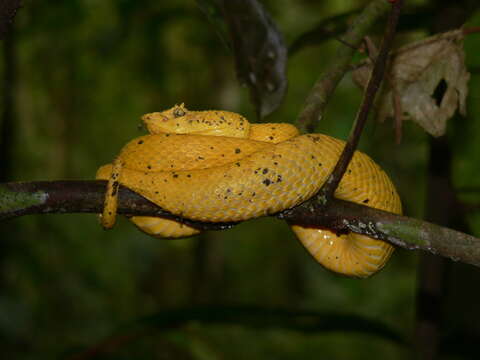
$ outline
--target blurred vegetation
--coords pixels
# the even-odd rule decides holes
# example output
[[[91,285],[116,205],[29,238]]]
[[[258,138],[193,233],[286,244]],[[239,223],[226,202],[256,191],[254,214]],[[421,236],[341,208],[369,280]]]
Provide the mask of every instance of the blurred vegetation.
[[[360,359],[375,358],[402,359],[409,355],[409,348],[380,336],[358,332],[321,330],[304,333],[284,326],[260,327],[242,326],[242,321],[219,324],[204,324],[200,319],[162,332],[145,323],[147,316],[166,316],[171,309],[210,305],[208,312],[216,313],[214,304],[249,305],[297,310],[308,309],[327,314],[355,315],[378,323],[410,340],[414,324],[417,253],[398,250],[384,271],[368,280],[362,281],[340,277],[322,269],[303,249],[284,223],[269,218],[246,222],[229,231],[206,233],[194,238],[172,241],[149,238],[122,218],[113,230],[104,233],[93,215],[70,214],[26,217],[0,224],[0,352],[5,359],[52,359],[87,348],[114,334],[120,334],[103,359],[265,359]],[[31,1],[18,12],[12,34],[14,69],[14,114],[8,135],[11,168],[0,166],[5,181],[76,179],[93,179],[97,167],[112,160],[123,144],[144,132],[137,128],[141,114],[161,110],[183,101],[191,109],[224,109],[239,112],[254,120],[254,111],[246,89],[237,84],[232,55],[194,1],[164,0]],[[402,143],[395,146],[392,123],[371,123],[365,131],[360,148],[371,155],[389,174],[398,187],[408,216],[424,216],[429,137],[417,126],[406,121]],[[479,204],[480,119],[480,36],[473,34],[466,39],[467,64],[472,73],[467,117],[451,119],[447,136],[453,152],[452,177],[456,188],[472,188],[477,191],[461,192],[461,199],[471,205]],[[468,322],[479,317],[480,290],[471,284],[480,280],[478,269],[451,263],[445,304],[445,337],[466,342],[446,341],[441,345],[457,358],[470,357],[469,346],[480,340],[480,320],[467,327]],[[284,103],[267,120],[293,122],[312,85],[331,60],[339,42],[335,38],[300,49],[288,61],[289,90]],[[368,2],[351,0],[319,1],[269,0],[264,3],[289,44],[326,18],[353,11]],[[341,83],[320,126],[322,132],[345,139],[362,96],[348,76]],[[413,21],[412,30],[404,29],[397,42],[403,43],[426,36],[429,32]],[[473,235],[480,236],[480,214],[472,210],[466,219]],[[407,1],[408,4],[440,9],[442,2]],[[133,338],[121,337],[128,323],[141,330]],[[480,26],[480,11],[472,12],[466,26]],[[9,68],[3,60],[0,70],[5,75]],[[354,319],[344,327],[355,327]]]

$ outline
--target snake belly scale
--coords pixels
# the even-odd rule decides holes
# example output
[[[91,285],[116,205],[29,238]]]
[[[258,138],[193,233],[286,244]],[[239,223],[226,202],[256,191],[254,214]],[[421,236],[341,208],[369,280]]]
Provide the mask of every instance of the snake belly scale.
[[[240,221],[271,214],[297,205],[311,197],[319,190],[334,167],[344,146],[343,141],[321,134],[300,135],[294,126],[287,124],[250,124],[240,115],[224,111],[189,111],[181,104],[163,112],[147,114],[142,118],[150,134],[133,140],[126,145],[112,164],[102,166],[97,172],[97,179],[109,180],[102,223],[107,228],[113,226],[115,220],[118,183],[128,187],[173,214],[193,220],[212,222]],[[325,229],[309,228],[293,225],[292,229],[308,252],[323,266],[337,273],[355,277],[367,277],[382,269],[394,248],[385,242],[353,233],[339,236]],[[335,197],[387,211],[401,214],[401,202],[393,184],[383,170],[366,155],[357,150],[335,193]],[[131,217],[132,221],[144,232],[157,237],[180,237],[195,234],[197,230],[171,220],[149,217]]]

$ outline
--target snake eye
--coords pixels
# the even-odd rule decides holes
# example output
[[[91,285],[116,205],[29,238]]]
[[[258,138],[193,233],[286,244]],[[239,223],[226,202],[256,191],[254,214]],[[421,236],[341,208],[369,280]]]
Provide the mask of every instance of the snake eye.
[[[176,107],[173,112],[173,114],[175,118],[185,116],[186,113],[183,107]]]

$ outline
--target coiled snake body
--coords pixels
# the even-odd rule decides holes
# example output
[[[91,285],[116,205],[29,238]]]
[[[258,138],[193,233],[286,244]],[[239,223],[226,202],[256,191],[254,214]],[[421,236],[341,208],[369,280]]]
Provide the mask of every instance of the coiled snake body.
[[[150,134],[133,140],[124,147],[113,163],[100,167],[96,178],[109,180],[102,223],[107,228],[112,227],[115,221],[117,198],[117,188],[120,183],[174,214],[194,220],[213,222],[240,221],[274,213],[294,206],[308,199],[318,191],[332,170],[344,146],[344,142],[322,134],[299,135],[295,127],[288,124],[251,124],[240,115],[223,111],[188,111],[182,104],[160,113],[145,114],[142,118]],[[295,226],[292,229],[310,254],[325,267],[333,271],[350,276],[367,277],[381,269],[392,253],[393,247],[385,242],[357,234],[336,235],[328,230]],[[396,213],[401,213],[401,203],[395,188],[385,173],[366,155],[357,150],[335,193],[335,197]],[[179,237],[193,235],[197,230],[171,220],[149,217],[131,217],[132,221],[144,232],[159,237]]]

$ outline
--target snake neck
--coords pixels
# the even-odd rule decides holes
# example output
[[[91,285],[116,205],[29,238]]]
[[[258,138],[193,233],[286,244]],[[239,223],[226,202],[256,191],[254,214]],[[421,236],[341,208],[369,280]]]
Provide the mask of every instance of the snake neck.
[[[247,137],[251,140],[267,142],[276,144],[290,139],[299,135],[298,129],[294,126],[290,124],[284,123],[266,123],[264,124],[251,124],[249,133]]]

